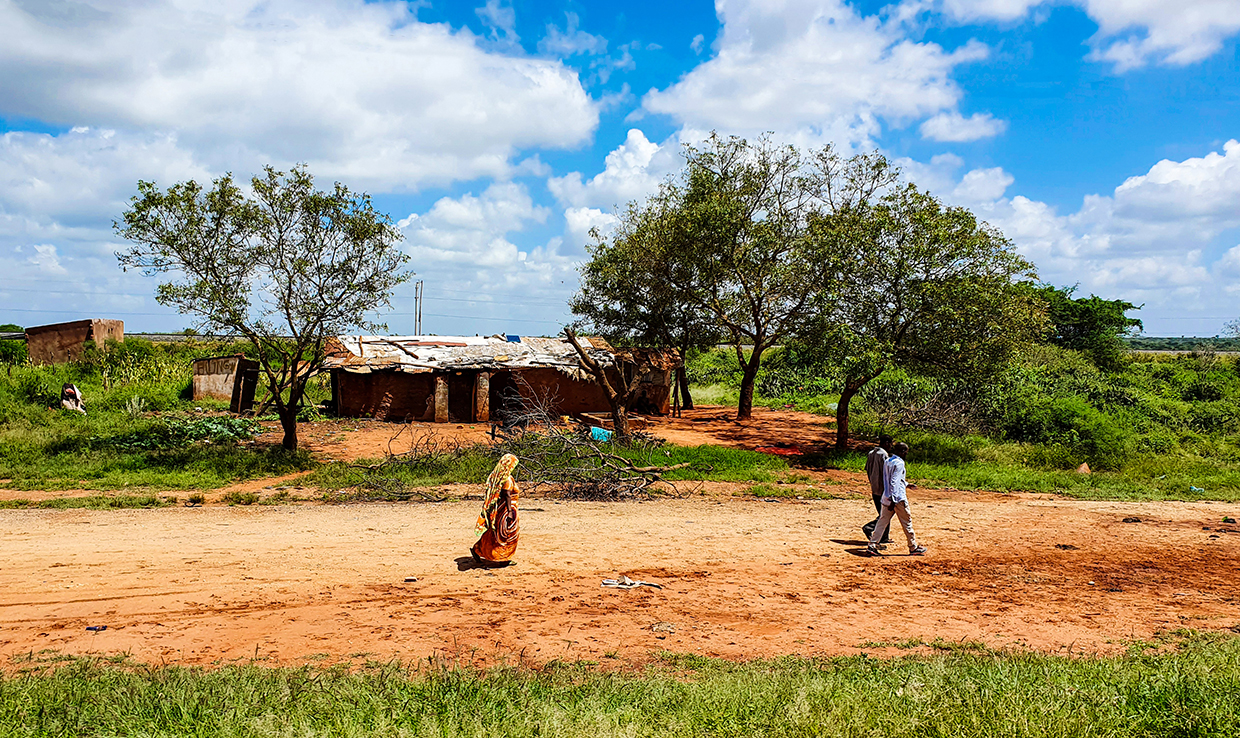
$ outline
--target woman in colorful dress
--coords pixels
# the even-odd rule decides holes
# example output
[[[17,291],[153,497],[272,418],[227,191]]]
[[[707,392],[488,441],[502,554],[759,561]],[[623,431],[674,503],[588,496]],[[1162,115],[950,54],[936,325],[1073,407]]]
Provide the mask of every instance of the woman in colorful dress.
[[[512,475],[519,462],[515,455],[505,454],[498,462],[487,481],[484,507],[476,522],[476,532],[479,537],[471,550],[474,560],[481,563],[509,564],[517,548],[519,529],[517,506],[520,490]]]

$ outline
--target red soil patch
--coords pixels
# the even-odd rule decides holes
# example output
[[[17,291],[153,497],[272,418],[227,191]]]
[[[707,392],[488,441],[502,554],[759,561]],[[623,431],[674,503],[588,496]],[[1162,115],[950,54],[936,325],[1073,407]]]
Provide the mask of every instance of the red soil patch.
[[[860,525],[873,515],[868,499],[778,503],[708,498],[613,504],[524,500],[518,566],[492,571],[467,568],[477,502],[389,505],[176,508],[110,511],[0,510],[0,542],[7,563],[0,571],[0,658],[47,648],[72,653],[129,651],[139,661],[208,664],[259,657],[294,664],[314,655],[418,658],[437,654],[484,663],[586,658],[609,664],[640,663],[658,648],[741,659],[782,654],[901,653],[866,643],[940,639],[1072,653],[1118,652],[1127,641],[1178,628],[1226,629],[1240,623],[1240,532],[1217,521],[1240,514],[1240,505],[1174,502],[1112,503],[941,491],[913,497],[914,522],[930,554],[922,559],[898,554],[876,559],[858,557]],[[665,589],[607,590],[599,582],[622,574],[663,584]],[[91,625],[109,626],[97,635],[85,630]]]

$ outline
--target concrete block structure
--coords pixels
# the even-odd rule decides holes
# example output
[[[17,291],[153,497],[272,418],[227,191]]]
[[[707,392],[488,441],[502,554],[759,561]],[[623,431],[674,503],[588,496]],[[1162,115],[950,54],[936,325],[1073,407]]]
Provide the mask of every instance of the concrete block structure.
[[[200,359],[193,361],[193,400],[208,398],[224,400],[230,402],[230,410],[235,413],[247,412],[252,409],[256,387],[259,377],[259,363],[240,355],[233,355]]]
[[[77,321],[31,327],[25,330],[29,359],[36,364],[53,364],[74,362],[81,360],[87,341],[93,341],[101,350],[109,340],[124,341],[124,324],[122,320],[99,319],[86,319]]]

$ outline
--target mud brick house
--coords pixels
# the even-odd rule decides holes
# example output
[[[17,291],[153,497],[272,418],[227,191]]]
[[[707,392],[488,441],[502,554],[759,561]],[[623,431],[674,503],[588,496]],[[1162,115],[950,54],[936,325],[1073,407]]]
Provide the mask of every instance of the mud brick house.
[[[93,341],[96,346],[103,348],[107,340],[124,341],[124,324],[122,320],[99,319],[87,319],[69,322],[30,327],[25,330],[29,359],[36,364],[51,364],[75,362],[82,359],[86,341]]]
[[[427,422],[487,422],[506,405],[530,396],[556,398],[556,413],[569,414],[608,412],[610,408],[603,392],[580,365],[573,346],[564,339],[514,336],[462,337],[422,336],[411,337],[343,336],[329,340],[323,368],[331,373],[334,405],[339,416]],[[674,370],[682,361],[676,350],[644,349],[615,350],[602,339],[582,337],[580,343],[602,365],[616,372],[617,356],[636,364],[640,385],[639,398],[631,410],[652,414],[668,413]]]
[[[196,359],[193,363],[193,400],[208,398],[230,401],[230,412],[239,413],[252,410],[255,392],[259,377],[259,363],[240,355]]]

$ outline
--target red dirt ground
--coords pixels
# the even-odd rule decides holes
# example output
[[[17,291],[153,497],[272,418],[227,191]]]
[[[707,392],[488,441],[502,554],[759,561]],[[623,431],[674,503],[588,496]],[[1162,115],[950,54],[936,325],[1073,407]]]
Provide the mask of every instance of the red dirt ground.
[[[858,526],[870,516],[868,499],[770,503],[751,500],[699,498],[641,503],[558,503],[547,500],[524,500],[518,565],[500,570],[470,569],[467,560],[477,502],[332,506],[220,507],[106,511],[0,510],[0,543],[7,563],[0,571],[0,657],[53,649],[67,653],[127,652],[140,661],[203,664],[256,657],[292,664],[311,657],[417,658],[438,655],[487,663],[587,658],[608,663],[639,663],[659,648],[739,659],[782,654],[897,653],[868,643],[940,639],[1072,653],[1119,652],[1128,641],[1183,627],[1214,629],[1240,627],[1240,531],[1217,521],[1240,514],[1240,504],[1080,502],[1030,495],[924,491],[914,501],[915,524],[930,553],[922,558],[904,556],[898,542],[883,559],[859,558]],[[665,589],[612,590],[599,584],[620,574],[661,584]],[[109,626],[97,635],[85,630],[90,625]]]
[[[1240,517],[1240,503],[1086,502],[1048,496],[913,489],[913,515],[928,557],[905,557],[899,534],[887,557],[860,558],[859,526],[873,515],[868,498],[771,502],[731,498],[729,485],[707,485],[705,495],[640,503],[575,503],[526,498],[521,503],[522,534],[516,567],[495,570],[471,569],[467,553],[478,503],[301,505],[101,511],[0,510],[0,659],[50,649],[66,653],[127,652],[140,661],[209,664],[257,658],[276,663],[439,656],[483,663],[543,663],[555,659],[591,659],[606,664],[638,664],[660,649],[736,658],[785,654],[904,653],[882,643],[938,639],[1066,653],[1117,652],[1129,642],[1179,628],[1240,629],[1240,528],[1221,519]],[[722,408],[707,408],[655,426],[654,433],[679,443],[722,443],[752,448],[779,443],[816,444],[833,440],[821,417],[763,411],[748,425],[727,421]],[[307,426],[303,437],[316,453],[341,459],[379,456],[399,426],[357,420]],[[662,584],[664,589],[613,590],[599,584],[621,574]],[[832,471],[830,492],[865,490],[861,476]],[[483,426],[450,429],[482,437]]]

